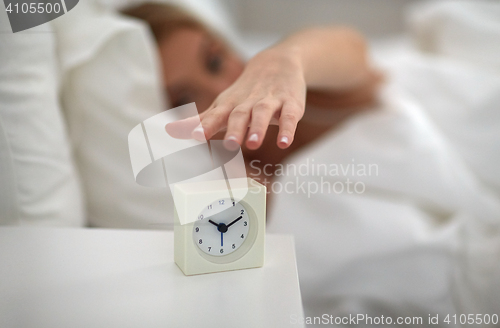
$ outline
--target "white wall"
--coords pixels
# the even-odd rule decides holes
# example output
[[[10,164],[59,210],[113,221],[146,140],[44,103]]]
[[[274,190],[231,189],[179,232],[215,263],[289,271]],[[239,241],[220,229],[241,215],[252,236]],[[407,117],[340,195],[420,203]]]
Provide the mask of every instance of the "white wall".
[[[235,18],[236,25],[244,32],[258,33],[262,32],[282,35],[307,26],[329,24],[353,26],[369,37],[378,37],[404,30],[404,9],[407,5],[419,0],[222,0]]]

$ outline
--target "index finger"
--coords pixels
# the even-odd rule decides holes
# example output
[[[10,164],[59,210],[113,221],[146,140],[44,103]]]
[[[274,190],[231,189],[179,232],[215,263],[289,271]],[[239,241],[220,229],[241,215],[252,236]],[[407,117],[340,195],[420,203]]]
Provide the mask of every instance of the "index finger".
[[[191,117],[173,122],[166,124],[165,129],[168,134],[174,138],[179,139],[192,139],[192,133],[200,124],[200,116],[196,115]]]

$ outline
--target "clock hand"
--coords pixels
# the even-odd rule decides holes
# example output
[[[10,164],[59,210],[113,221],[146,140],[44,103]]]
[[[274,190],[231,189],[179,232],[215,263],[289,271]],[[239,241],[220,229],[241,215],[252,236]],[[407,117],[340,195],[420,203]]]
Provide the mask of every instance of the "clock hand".
[[[221,232],[221,247],[223,247],[223,232]]]
[[[227,229],[228,228],[232,225],[234,224],[241,219],[242,219],[242,216],[239,216],[239,217],[227,225]]]
[[[227,228],[226,224],[222,223],[220,223],[218,224],[211,220],[209,220],[210,223],[216,226],[217,226],[217,230],[221,232],[222,233],[223,233],[227,232]]]

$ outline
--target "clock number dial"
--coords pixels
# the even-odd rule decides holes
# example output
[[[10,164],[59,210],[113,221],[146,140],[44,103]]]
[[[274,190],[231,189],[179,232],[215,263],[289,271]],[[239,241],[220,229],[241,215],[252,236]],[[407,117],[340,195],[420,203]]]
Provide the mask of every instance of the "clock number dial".
[[[251,222],[245,207],[242,203],[232,201],[231,199],[220,199],[204,207],[203,211],[199,214],[198,219],[194,224],[193,237],[197,246],[202,251],[207,254],[214,256],[225,256],[237,250],[245,242]],[[216,248],[218,251],[213,252],[211,248]]]

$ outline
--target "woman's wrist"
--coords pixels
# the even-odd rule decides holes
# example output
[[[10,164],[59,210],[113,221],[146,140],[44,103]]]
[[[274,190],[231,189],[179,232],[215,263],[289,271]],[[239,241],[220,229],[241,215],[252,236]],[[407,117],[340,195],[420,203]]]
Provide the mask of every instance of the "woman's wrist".
[[[300,47],[283,43],[280,43],[259,53],[251,59],[248,63],[249,66],[255,66],[261,69],[263,68],[277,71],[277,73],[282,73],[283,68],[298,73],[303,77],[304,75],[304,65]]]
[[[365,40],[359,33],[348,28],[330,28],[313,28],[299,32],[290,36],[269,50],[274,50],[288,55],[298,66],[304,77],[304,80],[309,88],[325,90],[343,91],[358,87],[363,84],[369,75],[370,69],[367,57],[367,52]]]

